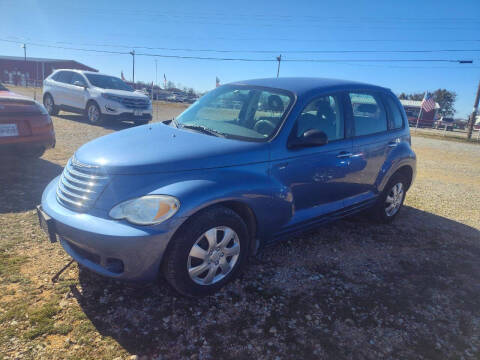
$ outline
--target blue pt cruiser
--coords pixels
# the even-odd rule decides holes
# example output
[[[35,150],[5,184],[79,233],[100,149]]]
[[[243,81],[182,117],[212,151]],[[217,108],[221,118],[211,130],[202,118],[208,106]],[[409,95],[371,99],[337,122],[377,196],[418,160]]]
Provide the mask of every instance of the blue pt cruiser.
[[[128,129],[98,138],[82,146],[68,162],[62,174],[51,182],[45,190],[38,211],[40,222],[52,241],[59,240],[66,252],[82,265],[100,274],[119,279],[152,280],[162,273],[173,287],[183,295],[198,296],[211,294],[237,275],[245,264],[249,254],[254,254],[261,246],[295,233],[366,209],[378,221],[389,223],[398,213],[416,173],[416,157],[412,149],[407,117],[398,99],[389,89],[357,82],[311,78],[281,78],[252,80],[223,85],[208,93],[174,120]]]

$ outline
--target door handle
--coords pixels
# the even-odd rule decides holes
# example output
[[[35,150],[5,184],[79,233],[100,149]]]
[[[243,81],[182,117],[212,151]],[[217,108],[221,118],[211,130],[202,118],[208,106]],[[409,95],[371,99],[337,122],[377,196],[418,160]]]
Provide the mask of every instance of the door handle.
[[[341,152],[335,157],[340,158],[350,158],[352,155],[352,153],[350,152],[343,151]]]
[[[398,142],[396,141],[392,141],[388,143],[388,147],[393,148],[397,147],[398,146]]]

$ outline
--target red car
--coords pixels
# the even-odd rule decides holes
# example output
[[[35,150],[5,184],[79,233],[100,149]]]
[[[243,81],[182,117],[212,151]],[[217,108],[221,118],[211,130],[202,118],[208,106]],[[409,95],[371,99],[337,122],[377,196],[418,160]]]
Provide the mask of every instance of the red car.
[[[55,147],[55,135],[52,121],[46,110],[42,105],[35,101],[26,97],[11,92],[0,83],[0,153],[8,152],[16,155],[30,157],[40,157],[46,149]]]

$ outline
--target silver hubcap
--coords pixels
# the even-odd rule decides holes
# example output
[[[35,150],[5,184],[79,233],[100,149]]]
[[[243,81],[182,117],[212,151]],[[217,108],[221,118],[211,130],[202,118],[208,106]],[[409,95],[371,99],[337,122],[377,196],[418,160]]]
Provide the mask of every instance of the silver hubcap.
[[[218,226],[207,231],[199,237],[189,252],[187,268],[190,278],[196,283],[202,285],[211,285],[221,280],[231,272],[238,260],[240,252],[240,242],[238,236],[234,230],[225,226]]]
[[[94,123],[98,121],[99,117],[99,112],[98,108],[94,105],[90,105],[88,109],[88,117],[90,122]]]
[[[390,217],[396,214],[400,208],[402,204],[404,193],[403,184],[400,182],[393,186],[385,200],[385,209],[386,215]]]
[[[49,113],[51,113],[53,109],[53,103],[51,98],[49,97],[51,96],[47,96],[45,99],[44,104],[45,107]]]

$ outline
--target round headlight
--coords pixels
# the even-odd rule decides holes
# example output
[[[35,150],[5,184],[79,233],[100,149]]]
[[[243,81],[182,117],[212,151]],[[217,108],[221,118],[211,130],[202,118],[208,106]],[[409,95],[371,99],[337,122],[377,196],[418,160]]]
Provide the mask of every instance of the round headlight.
[[[174,197],[166,195],[148,195],[123,202],[113,207],[109,213],[109,216],[117,220],[124,219],[134,224],[141,225],[150,225],[160,223],[168,219],[176,213],[180,206],[180,202]]]

